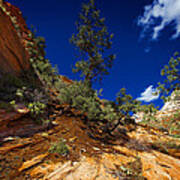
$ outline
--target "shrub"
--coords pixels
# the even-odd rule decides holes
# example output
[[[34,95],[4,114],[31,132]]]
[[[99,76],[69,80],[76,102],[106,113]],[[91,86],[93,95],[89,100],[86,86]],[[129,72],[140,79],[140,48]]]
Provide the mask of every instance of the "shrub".
[[[58,153],[60,155],[65,156],[69,154],[69,148],[66,144],[64,139],[61,138],[59,141],[60,142],[54,143],[53,143],[49,149],[49,152],[52,153]]]
[[[100,108],[100,104],[98,101],[98,96],[97,92],[84,83],[82,82],[73,82],[75,83],[71,84],[64,88],[60,89],[60,94],[58,97],[60,101],[61,104],[68,104],[77,109],[82,111],[82,113],[87,113],[89,120],[96,119],[98,119],[99,115],[101,111]]]
[[[30,111],[30,114],[32,118],[36,120],[36,122],[42,122],[43,120],[43,116],[44,116],[48,113],[45,113],[45,110],[47,106],[49,99],[49,97],[44,93],[42,89],[32,89],[24,87],[20,88],[22,89],[17,89],[16,94],[16,100],[17,102],[21,102],[25,103]]]
[[[67,88],[67,84],[64,82],[59,78],[55,81],[54,86],[54,87],[59,93],[60,90],[65,88],[66,86]]]
[[[69,85],[64,88],[60,89],[60,94],[58,97],[60,101],[61,104],[68,104],[72,107],[80,111],[87,116],[88,121],[89,121],[93,122],[95,126],[99,125],[100,124],[105,131],[110,132],[114,130],[120,124],[134,122],[132,118],[132,114],[138,112],[136,111],[154,112],[154,110],[152,106],[151,105],[147,106],[142,106],[140,102],[136,100],[134,100],[131,96],[126,94],[126,90],[125,89],[121,89],[117,96],[116,101],[100,100],[99,96],[100,94],[101,93],[94,90],[85,83],[83,82],[73,82],[75,83]]]

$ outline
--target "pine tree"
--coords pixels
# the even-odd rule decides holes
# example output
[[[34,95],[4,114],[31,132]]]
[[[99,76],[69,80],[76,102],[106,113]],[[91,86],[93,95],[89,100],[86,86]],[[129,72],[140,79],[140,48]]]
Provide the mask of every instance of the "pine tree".
[[[113,35],[114,34],[109,34],[105,25],[105,18],[101,18],[100,15],[100,10],[98,10],[95,4],[95,0],[91,0],[87,3],[82,5],[82,11],[79,15],[79,19],[76,23],[77,29],[77,34],[73,34],[70,40],[70,42],[78,48],[80,53],[80,60],[76,62],[75,67],[73,70],[75,72],[80,72],[85,81],[92,85],[92,81],[99,80],[101,81],[103,76],[109,74],[108,69],[112,67],[113,60],[115,59],[115,55],[111,54],[109,56],[105,50],[106,50],[110,49],[112,44],[111,39],[112,41]]]
[[[180,90],[180,57],[178,52],[177,51],[174,55],[169,61],[168,65],[165,65],[163,69],[161,71],[161,75],[166,77],[163,83],[158,83],[159,87],[158,87],[162,95],[162,99],[166,100],[168,99],[164,97],[167,95],[171,95],[169,94],[174,91]]]

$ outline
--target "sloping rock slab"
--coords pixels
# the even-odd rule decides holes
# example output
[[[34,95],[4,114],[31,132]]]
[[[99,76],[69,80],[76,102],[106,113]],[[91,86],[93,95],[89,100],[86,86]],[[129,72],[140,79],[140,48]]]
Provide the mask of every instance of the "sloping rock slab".
[[[90,180],[94,179],[99,180],[104,180],[115,179],[113,180],[125,179],[122,172],[121,173],[121,168],[127,164],[136,161],[134,157],[127,157],[123,155],[111,154],[103,154],[100,159],[98,159],[91,157],[85,157],[83,156],[79,162],[75,162],[67,161],[66,163],[62,164],[57,163],[57,165],[49,165],[49,167],[44,165],[44,171],[38,167],[34,169],[31,173],[32,177],[37,175],[37,174],[41,173],[45,175],[43,179],[44,180]],[[180,166],[180,160],[174,158],[155,151],[152,153],[138,153],[142,167],[142,173],[143,177],[149,180],[171,180],[171,179],[175,180],[179,180]],[[138,178],[134,176],[135,180]],[[49,171],[50,170],[53,172],[49,173]],[[53,171],[52,169],[53,166]]]
[[[29,109],[25,106],[22,104],[18,104],[13,111],[9,112],[5,110],[1,110],[0,108],[0,125],[1,127],[5,126],[11,121],[16,120],[20,118],[26,114],[29,113]]]

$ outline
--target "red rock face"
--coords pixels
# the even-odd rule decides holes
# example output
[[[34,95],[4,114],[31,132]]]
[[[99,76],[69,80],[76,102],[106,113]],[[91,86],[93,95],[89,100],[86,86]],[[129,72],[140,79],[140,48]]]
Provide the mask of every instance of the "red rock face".
[[[25,49],[24,40],[25,42],[24,34],[28,34],[28,29],[19,9],[8,3],[4,3],[2,7],[0,7],[0,73],[11,73],[17,75],[24,70],[27,70],[30,66],[28,53]],[[14,27],[17,26],[18,30]]]

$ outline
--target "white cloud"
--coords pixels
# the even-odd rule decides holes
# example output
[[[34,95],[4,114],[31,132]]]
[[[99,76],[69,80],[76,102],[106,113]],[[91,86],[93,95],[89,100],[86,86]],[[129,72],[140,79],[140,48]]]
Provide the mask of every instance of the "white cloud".
[[[137,98],[137,100],[146,102],[150,102],[155,100],[159,98],[159,94],[155,95],[155,93],[159,92],[158,91],[155,87],[154,89],[152,85],[149,86],[149,87],[145,89],[145,91],[141,93],[141,96]]]
[[[143,37],[145,33],[149,30],[153,30],[152,39],[157,39],[161,31],[167,26],[172,23],[173,23],[174,29],[175,29],[175,33],[172,37],[172,38],[176,38],[180,36],[180,0],[154,0],[152,4],[144,7],[144,14],[138,18],[138,25],[143,27],[143,31],[141,37]]]

